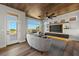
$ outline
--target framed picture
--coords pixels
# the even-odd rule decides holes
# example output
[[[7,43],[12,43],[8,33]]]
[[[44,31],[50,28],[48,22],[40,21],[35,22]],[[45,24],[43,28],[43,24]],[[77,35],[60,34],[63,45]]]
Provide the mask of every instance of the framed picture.
[[[68,20],[71,21],[76,21],[76,16],[72,17]]]
[[[59,22],[61,23],[65,23],[65,19],[63,19]]]
[[[67,21],[64,19],[63,19],[59,22],[62,23],[69,23],[69,21]]]

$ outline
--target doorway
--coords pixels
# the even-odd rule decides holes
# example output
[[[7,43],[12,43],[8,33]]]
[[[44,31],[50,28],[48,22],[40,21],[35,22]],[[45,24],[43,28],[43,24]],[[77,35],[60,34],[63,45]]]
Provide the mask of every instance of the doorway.
[[[8,45],[10,45],[18,42],[17,37],[17,21],[18,17],[17,16],[12,14],[8,14],[6,17],[6,31],[7,29],[6,34],[7,35],[6,38],[7,36],[6,43]]]

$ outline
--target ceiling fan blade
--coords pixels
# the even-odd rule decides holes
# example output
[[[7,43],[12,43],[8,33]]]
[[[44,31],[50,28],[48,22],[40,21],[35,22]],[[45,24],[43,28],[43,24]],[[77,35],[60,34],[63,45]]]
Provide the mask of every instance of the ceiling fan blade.
[[[56,13],[52,13],[52,14],[49,15],[51,16],[56,15],[54,14]]]

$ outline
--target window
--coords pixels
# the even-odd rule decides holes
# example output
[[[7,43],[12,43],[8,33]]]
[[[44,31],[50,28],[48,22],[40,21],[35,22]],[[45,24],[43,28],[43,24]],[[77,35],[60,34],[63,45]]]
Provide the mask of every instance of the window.
[[[36,32],[40,31],[41,27],[40,21],[32,19],[28,19],[27,24],[28,32],[31,33],[36,33]]]

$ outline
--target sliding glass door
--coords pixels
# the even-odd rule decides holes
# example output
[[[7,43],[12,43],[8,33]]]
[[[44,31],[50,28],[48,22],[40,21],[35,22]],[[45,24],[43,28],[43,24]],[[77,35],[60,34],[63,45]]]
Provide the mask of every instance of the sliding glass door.
[[[11,15],[7,15],[6,19],[7,21],[6,20],[7,24],[6,22],[7,26],[7,39],[6,42],[7,40],[7,45],[13,44],[18,42],[17,37],[17,16]]]

